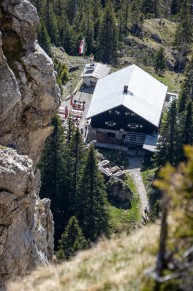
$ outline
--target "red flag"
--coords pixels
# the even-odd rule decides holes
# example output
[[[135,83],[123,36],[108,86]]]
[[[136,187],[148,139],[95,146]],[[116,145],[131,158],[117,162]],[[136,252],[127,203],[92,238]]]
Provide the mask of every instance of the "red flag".
[[[80,56],[82,54],[84,54],[85,46],[85,38],[83,38],[80,43],[79,48],[79,52]]]

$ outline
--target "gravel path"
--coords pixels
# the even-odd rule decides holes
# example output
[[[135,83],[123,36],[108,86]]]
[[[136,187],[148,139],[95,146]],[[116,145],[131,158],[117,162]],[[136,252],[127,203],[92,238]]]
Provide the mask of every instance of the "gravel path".
[[[130,165],[129,166],[127,170],[130,174],[134,181],[138,191],[139,196],[141,200],[141,206],[142,216],[146,217],[145,209],[149,209],[147,194],[146,190],[143,183],[142,177],[140,172],[141,164],[143,158],[139,157],[131,157],[129,160]]]

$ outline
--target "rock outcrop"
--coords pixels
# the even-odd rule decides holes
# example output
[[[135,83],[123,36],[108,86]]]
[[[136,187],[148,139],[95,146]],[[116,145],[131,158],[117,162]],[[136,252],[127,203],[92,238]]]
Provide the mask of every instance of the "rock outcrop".
[[[39,264],[45,264],[52,259],[53,253],[53,224],[51,211],[49,210],[50,202],[48,199],[40,200],[37,195],[39,186],[36,180],[37,178],[34,174],[32,161],[26,156],[18,155],[15,150],[9,149],[0,150],[0,184],[1,186],[0,195],[0,272],[1,283],[5,282],[9,279],[13,279],[25,274]]]
[[[52,61],[41,48],[36,41],[36,32],[38,21],[37,11],[28,0],[0,0],[0,265],[0,289],[3,289],[7,280],[13,279],[30,271],[39,264],[45,264],[53,258],[53,226],[52,215],[50,211],[50,203],[48,199],[40,200],[38,195],[40,186],[40,175],[37,166],[45,140],[52,130],[50,119],[59,106],[60,102],[60,96],[56,80],[54,68]]]

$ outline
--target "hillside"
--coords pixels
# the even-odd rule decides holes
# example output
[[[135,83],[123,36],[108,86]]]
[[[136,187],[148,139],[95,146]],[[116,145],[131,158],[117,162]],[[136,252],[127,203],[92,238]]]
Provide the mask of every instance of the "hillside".
[[[173,47],[175,31],[177,26],[175,22],[165,19],[145,19],[144,21],[141,34],[139,37],[129,34],[124,38],[124,42],[121,47],[119,61],[117,65],[112,67],[112,71],[116,71],[126,66],[133,64],[137,65],[168,86],[169,91],[180,92],[181,84],[184,78],[183,74],[174,73],[175,57],[176,50]],[[68,67],[69,71],[69,80],[63,87],[63,98],[67,97],[77,86],[80,82],[80,78],[84,65],[90,62],[89,56],[81,57],[83,56],[69,56],[63,49],[53,46],[52,51],[53,57]],[[164,75],[160,76],[155,73],[154,66],[155,53],[162,47],[164,48],[166,59],[166,71]]]
[[[49,266],[45,268],[41,268],[35,271],[29,276],[24,278],[22,282],[12,283],[7,290],[12,291],[36,290],[41,291],[47,290],[48,291],[62,290],[75,291],[87,290],[91,291],[108,290],[142,290],[146,278],[144,274],[145,269],[155,265],[155,256],[157,248],[157,243],[159,231],[159,223],[151,225],[149,225],[127,237],[124,235],[118,239],[107,241],[106,240],[102,241],[90,250],[80,253],[71,261],[58,266]]]

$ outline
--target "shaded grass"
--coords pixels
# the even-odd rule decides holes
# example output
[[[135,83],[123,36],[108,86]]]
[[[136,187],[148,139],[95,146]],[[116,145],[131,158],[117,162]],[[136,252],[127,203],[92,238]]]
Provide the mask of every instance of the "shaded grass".
[[[136,186],[131,176],[127,173],[126,174],[126,179],[124,182],[128,185],[131,190],[133,194],[133,195],[130,202],[130,208],[128,209],[123,209],[126,207],[121,206],[121,202],[116,201],[116,204],[110,202],[109,210],[110,214],[110,222],[111,232],[117,234],[119,234],[125,231],[125,232],[129,233],[132,229],[136,228],[140,223],[141,216],[140,213],[140,199],[139,199]]]

